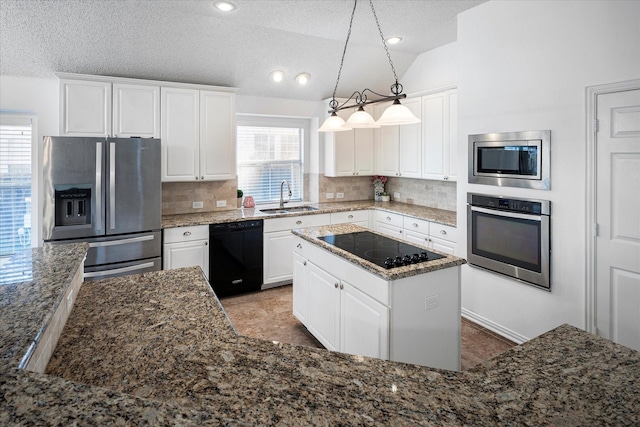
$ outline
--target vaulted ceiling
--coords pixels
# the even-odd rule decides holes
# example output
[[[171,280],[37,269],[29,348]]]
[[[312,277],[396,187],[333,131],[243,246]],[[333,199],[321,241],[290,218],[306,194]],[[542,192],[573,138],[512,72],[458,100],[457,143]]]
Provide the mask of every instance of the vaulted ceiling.
[[[105,75],[239,87],[239,94],[320,101],[333,93],[354,0],[230,0],[237,6],[233,12],[224,13],[213,7],[214,1],[134,0],[0,0],[0,74],[52,78],[54,71]],[[401,36],[404,41],[388,48],[399,79],[419,54],[456,40],[456,15],[479,4],[484,0],[373,0],[384,37]],[[357,5],[351,36],[336,96],[347,96],[366,87],[387,94],[394,79],[368,0],[360,0]],[[307,86],[299,86],[294,81],[296,74],[308,72],[312,78]],[[286,72],[285,80],[277,85],[268,76],[277,68]]]

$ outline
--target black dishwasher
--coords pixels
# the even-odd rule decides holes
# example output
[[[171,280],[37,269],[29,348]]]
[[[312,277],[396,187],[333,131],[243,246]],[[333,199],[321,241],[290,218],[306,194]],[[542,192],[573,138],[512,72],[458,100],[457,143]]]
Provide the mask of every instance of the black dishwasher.
[[[263,220],[248,220],[235,222],[215,224],[210,224],[210,240],[209,281],[217,296],[224,296],[253,291],[261,290],[263,275]]]

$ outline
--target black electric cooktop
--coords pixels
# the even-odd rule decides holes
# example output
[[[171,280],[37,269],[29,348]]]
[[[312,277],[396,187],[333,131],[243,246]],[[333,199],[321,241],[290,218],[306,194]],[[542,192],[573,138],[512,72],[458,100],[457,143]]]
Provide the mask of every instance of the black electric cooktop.
[[[388,269],[445,258],[443,256],[416,246],[366,231],[319,237],[319,239],[377,265]]]

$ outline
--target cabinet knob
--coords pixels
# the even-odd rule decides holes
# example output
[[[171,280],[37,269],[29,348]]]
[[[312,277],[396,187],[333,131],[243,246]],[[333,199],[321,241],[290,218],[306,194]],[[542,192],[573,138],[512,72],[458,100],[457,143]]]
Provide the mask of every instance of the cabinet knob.
[[[297,246],[297,248],[302,248],[302,247],[301,243],[298,243]]]
[[[387,216],[386,218],[389,222],[391,219],[391,217]]]
[[[303,265],[306,266],[307,265],[307,261],[305,261],[307,260],[303,261]]]
[[[340,289],[343,289],[344,288],[343,284],[340,284]]]
[[[297,220],[296,223],[298,225],[302,224],[302,221],[301,220]]]
[[[445,175],[444,180],[448,180],[449,179],[447,175],[446,177]]]
[[[195,179],[198,180],[199,178],[200,177],[196,176]]]
[[[206,245],[204,246],[208,245],[208,242],[203,243]]]
[[[338,288],[339,284],[337,283],[335,283],[334,286],[336,289]]]
[[[440,234],[446,235],[448,233],[444,230],[440,230]]]
[[[413,223],[413,226],[417,228],[418,226],[418,224],[417,223]]]
[[[353,215],[348,215],[348,218],[351,219],[353,218]]]
[[[201,176],[201,180],[204,180],[204,176]]]
[[[190,231],[186,231],[182,234],[185,236],[190,236],[191,234],[191,232]]]

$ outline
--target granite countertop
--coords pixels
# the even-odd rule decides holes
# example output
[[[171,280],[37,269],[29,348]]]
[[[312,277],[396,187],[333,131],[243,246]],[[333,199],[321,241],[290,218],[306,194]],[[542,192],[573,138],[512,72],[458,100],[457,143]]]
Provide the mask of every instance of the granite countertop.
[[[640,353],[565,324],[466,372],[453,372],[238,336],[199,268],[195,267],[84,283],[45,375],[16,369],[17,354],[0,367],[0,425],[102,424],[197,425],[207,424],[276,425],[637,425],[640,421]],[[4,326],[17,312],[36,311],[57,299],[55,295],[35,294],[33,303],[22,305],[2,294],[0,318]],[[13,325],[12,337],[40,328],[40,316],[24,313]],[[2,336],[3,345],[12,339]],[[63,265],[67,257],[57,259]]]
[[[376,234],[382,235],[390,239],[399,240],[354,224],[340,224],[334,225],[291,230],[293,234],[322,248],[386,280],[392,281],[416,275],[461,265],[466,263],[465,259],[429,248],[424,247],[424,249],[444,256],[444,258],[426,262],[388,269],[382,267],[319,239],[319,237],[337,234],[344,234],[362,231],[367,231]],[[401,241],[403,244],[408,242]],[[413,243],[410,244],[417,246]]]
[[[230,222],[255,219],[269,219],[294,216],[368,209],[382,210],[414,217],[456,227],[456,212],[410,204],[395,202],[375,202],[371,200],[328,203],[292,203],[285,206],[290,207],[301,205],[316,207],[318,210],[313,211],[277,214],[266,214],[259,210],[267,207],[231,209],[233,210],[211,212],[168,215],[162,216],[162,228],[168,228]]]

